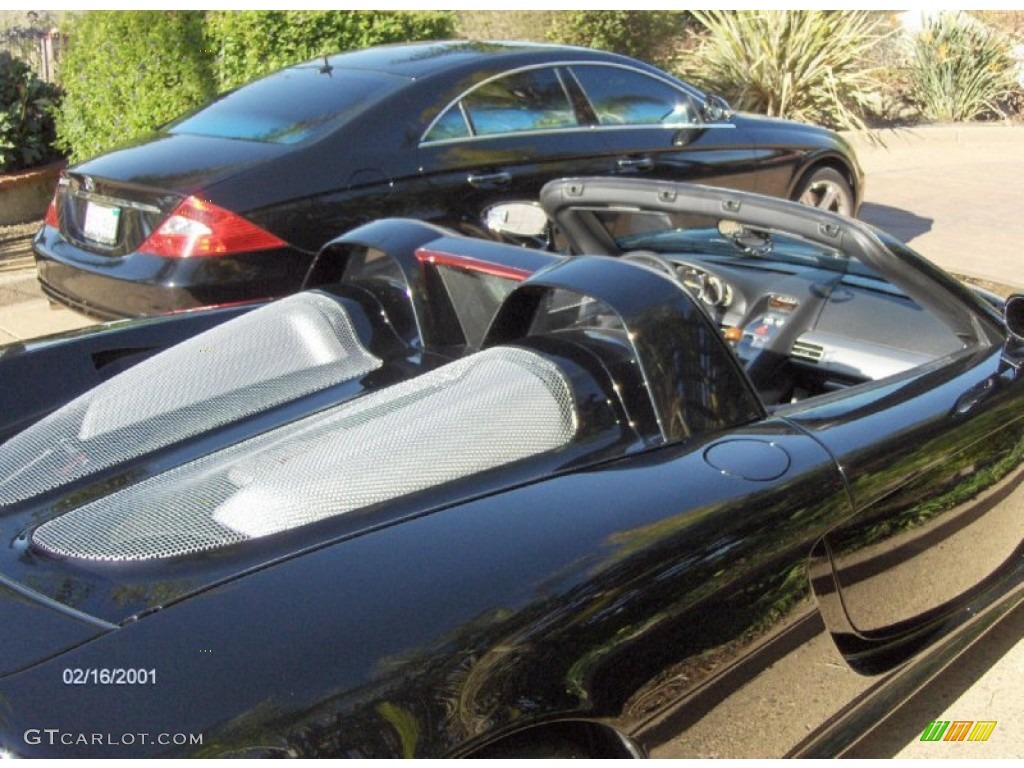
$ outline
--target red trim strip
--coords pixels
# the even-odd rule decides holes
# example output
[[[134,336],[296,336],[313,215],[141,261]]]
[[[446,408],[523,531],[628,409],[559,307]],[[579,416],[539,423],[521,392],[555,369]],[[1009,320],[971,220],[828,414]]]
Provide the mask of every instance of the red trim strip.
[[[533,274],[530,270],[487,262],[471,257],[443,252],[425,248],[418,248],[415,253],[417,259],[422,263],[427,263],[438,266],[445,266],[475,272],[519,282],[528,278]]]

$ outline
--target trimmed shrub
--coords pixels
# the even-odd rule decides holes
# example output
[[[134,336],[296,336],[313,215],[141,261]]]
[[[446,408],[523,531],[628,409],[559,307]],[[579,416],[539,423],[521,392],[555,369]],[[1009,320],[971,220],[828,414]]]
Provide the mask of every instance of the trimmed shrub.
[[[680,74],[703,88],[722,94],[737,108],[819,124],[832,128],[865,128],[861,113],[869,104],[878,86],[874,70],[866,69],[863,62],[871,59],[871,50],[885,37],[872,15],[861,11],[692,11],[694,17],[705,30],[692,53],[679,63]]]
[[[60,100],[60,91],[56,86],[44,82],[35,76],[26,62],[5,51],[0,51],[0,172],[10,172],[43,164],[58,157],[59,153],[53,146],[56,137],[53,112]]]
[[[683,13],[666,11],[588,10],[559,11],[553,15],[552,24],[547,36],[549,41],[611,51],[656,63],[660,59],[663,46],[682,29],[684,17]]]
[[[226,90],[283,67],[324,55],[382,44],[415,40],[445,39],[452,36],[455,28],[455,14],[443,11],[274,11],[208,11],[207,32],[210,47],[215,52],[218,90]]]
[[[105,151],[154,129],[216,95],[216,87],[211,68],[212,58],[207,50],[203,31],[204,15],[203,11],[89,11],[71,19],[69,43],[60,69],[65,98],[57,122],[58,143],[68,152],[71,161],[78,161]]]
[[[1018,89],[1015,77],[1016,64],[1013,58],[1009,38],[957,13],[944,13],[930,19],[913,41],[910,61],[908,66],[910,99],[927,119],[935,121],[965,121],[993,115],[1005,116],[1002,106]]]
[[[518,11],[513,10],[497,11],[462,10],[457,12],[457,36],[464,39],[479,40],[543,41],[548,39],[548,34],[556,16],[563,12],[530,10]]]

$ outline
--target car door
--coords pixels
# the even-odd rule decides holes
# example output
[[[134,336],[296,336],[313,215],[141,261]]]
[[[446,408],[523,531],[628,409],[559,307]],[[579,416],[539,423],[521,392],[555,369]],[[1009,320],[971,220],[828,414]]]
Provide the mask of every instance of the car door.
[[[825,539],[834,572],[816,583],[826,586],[818,593],[840,648],[861,671],[873,672],[893,665],[971,615],[1016,564],[1024,536],[1024,405],[1024,383],[1017,366],[1008,363],[1001,347],[979,342],[957,354],[913,370],[885,385],[870,387],[799,409],[788,419],[808,431],[831,452],[845,473],[856,515],[830,531]]]
[[[481,224],[483,211],[500,200],[537,200],[542,184],[560,176],[604,172],[604,145],[591,126],[583,124],[557,67],[544,66],[514,70],[475,85],[446,108],[425,132],[418,150],[420,171],[435,198],[436,217],[471,233]]]
[[[598,132],[609,152],[605,173],[645,176],[655,178],[713,184],[754,191],[757,183],[757,169],[752,138],[747,131],[729,120],[706,121],[696,94],[685,91],[676,85],[639,70],[618,65],[576,64],[570,68],[574,83],[581,89],[599,124]]]
[[[788,377],[784,396],[772,400],[771,411],[814,439],[833,456],[845,479],[853,514],[829,525],[816,549],[814,586],[825,620],[850,663],[865,672],[892,667],[969,617],[1019,573],[1024,527],[1024,463],[1024,381],[1021,348],[988,303],[908,249],[853,220],[789,209],[786,203],[709,190],[618,183],[603,190],[600,180],[573,180],[576,193],[571,199],[554,183],[542,196],[546,207],[568,236],[587,245],[601,246],[591,216],[573,215],[573,208],[595,207],[611,199],[650,213],[692,213],[694,201],[713,210],[736,210],[749,231],[776,231],[774,246],[754,240],[735,241],[752,257],[758,248],[774,262],[760,272],[761,288],[746,288],[741,326],[767,339],[744,355],[743,340],[735,347],[758,393],[777,392],[777,371]],[[815,243],[815,251],[799,245],[787,267],[785,230]],[[1019,299],[1005,314],[1018,327]],[[778,369],[757,364],[774,357],[784,364]],[[722,221],[718,233],[735,231],[734,222]],[[645,248],[644,239],[629,241],[629,248]],[[685,260],[697,259],[691,246]],[[718,256],[703,263],[719,266]]]

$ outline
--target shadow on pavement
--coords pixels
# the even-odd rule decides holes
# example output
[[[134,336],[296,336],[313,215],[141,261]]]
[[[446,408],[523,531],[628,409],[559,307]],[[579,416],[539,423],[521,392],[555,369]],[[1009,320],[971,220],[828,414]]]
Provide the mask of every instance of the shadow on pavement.
[[[865,202],[861,207],[859,215],[860,219],[885,231],[904,242],[908,242],[914,238],[930,231],[935,220],[918,216],[908,211],[885,205]]]
[[[919,740],[929,722],[935,719],[970,688],[1016,644],[1024,634],[1024,606],[1020,606],[1004,618],[978,642],[973,645],[939,675],[898,708],[879,726],[844,756],[848,758],[892,758],[910,743]],[[1005,714],[988,711],[977,712],[972,711],[961,714],[965,718],[995,720],[1005,719]]]

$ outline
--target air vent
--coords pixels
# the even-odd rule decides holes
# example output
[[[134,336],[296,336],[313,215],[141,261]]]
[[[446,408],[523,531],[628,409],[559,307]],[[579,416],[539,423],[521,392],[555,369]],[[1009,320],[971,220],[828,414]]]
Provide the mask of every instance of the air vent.
[[[794,344],[791,350],[792,357],[818,364],[824,356],[824,348],[822,345],[798,339]]]

